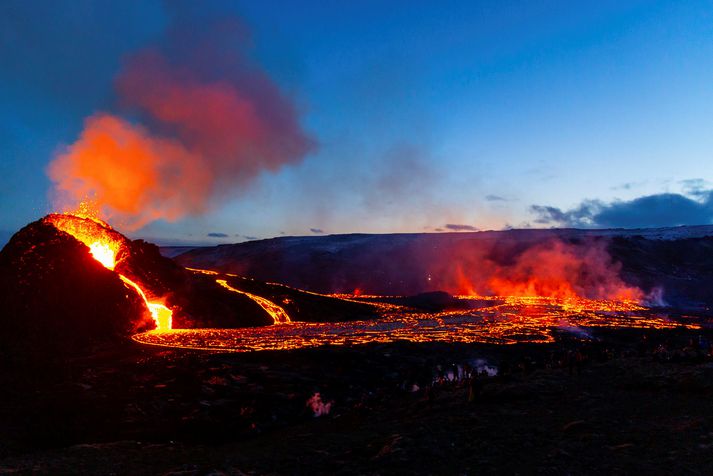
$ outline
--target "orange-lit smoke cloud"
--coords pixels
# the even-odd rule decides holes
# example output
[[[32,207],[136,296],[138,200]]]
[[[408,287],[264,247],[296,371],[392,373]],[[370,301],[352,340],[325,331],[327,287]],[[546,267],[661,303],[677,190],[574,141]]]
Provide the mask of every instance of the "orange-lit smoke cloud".
[[[144,127],[132,124],[114,115],[99,113],[88,118],[80,138],[50,164],[48,172],[63,200],[66,208],[73,209],[84,199],[90,197],[92,201],[110,215],[118,215],[127,228],[136,229],[158,218],[175,220],[189,213],[198,213],[204,210],[214,178],[198,154],[191,152],[180,141],[152,136]]]
[[[314,142],[302,129],[296,107],[278,88],[271,79],[248,60],[243,49],[245,41],[241,25],[228,19],[213,27],[203,24],[201,28],[173,28],[164,44],[137,52],[127,58],[115,84],[121,110],[130,113],[134,119],[130,122],[115,113],[99,112],[86,119],[84,129],[77,141],[58,154],[48,168],[48,173],[55,186],[56,205],[64,210],[75,208],[80,202],[90,200],[106,217],[130,230],[136,229],[156,219],[175,220],[188,215],[204,212],[215,200],[240,191],[264,171],[276,171],[285,165],[298,162],[314,148]]]
[[[485,243],[472,243],[456,247],[448,252],[435,266],[436,286],[455,294],[521,296],[540,296],[562,298],[580,297],[594,299],[640,300],[644,297],[642,291],[625,283],[619,275],[621,265],[613,262],[603,242],[569,243],[556,239],[552,239],[520,248],[516,245]]]

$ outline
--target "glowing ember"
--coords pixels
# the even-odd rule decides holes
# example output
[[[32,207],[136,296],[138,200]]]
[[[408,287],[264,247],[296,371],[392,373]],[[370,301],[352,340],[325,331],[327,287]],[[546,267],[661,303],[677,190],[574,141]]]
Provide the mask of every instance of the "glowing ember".
[[[49,215],[46,220],[58,229],[67,233],[86,245],[95,259],[108,269],[114,271],[120,260],[121,253],[125,246],[123,237],[117,233],[107,224],[97,218],[86,207],[75,214],[57,214]],[[139,285],[124,275],[117,272],[122,281],[131,289],[138,293],[146,305],[159,331],[172,329],[172,311],[162,303],[149,301],[145,293]]]

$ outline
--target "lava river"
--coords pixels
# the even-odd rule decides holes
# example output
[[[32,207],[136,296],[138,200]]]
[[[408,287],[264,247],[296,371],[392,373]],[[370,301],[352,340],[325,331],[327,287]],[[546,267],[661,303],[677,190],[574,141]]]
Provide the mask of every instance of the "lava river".
[[[169,347],[231,352],[295,349],[328,345],[356,345],[370,343],[386,343],[401,340],[413,342],[444,342],[513,344],[518,342],[551,343],[557,332],[568,332],[587,338],[589,328],[607,327],[667,329],[679,327],[699,328],[698,325],[669,320],[666,315],[632,302],[578,299],[559,299],[547,297],[459,297],[471,305],[471,309],[432,313],[420,312],[409,308],[378,302],[378,298],[358,296],[339,296],[346,299],[372,303],[379,311],[380,319],[345,322],[321,323],[291,322],[284,310],[270,301],[236,289],[230,283],[232,275],[203,270],[191,270],[216,276],[216,281],[231,291],[245,294],[254,299],[272,316],[276,326],[229,329],[176,329],[168,331],[152,331],[132,336],[135,341],[145,344]]]

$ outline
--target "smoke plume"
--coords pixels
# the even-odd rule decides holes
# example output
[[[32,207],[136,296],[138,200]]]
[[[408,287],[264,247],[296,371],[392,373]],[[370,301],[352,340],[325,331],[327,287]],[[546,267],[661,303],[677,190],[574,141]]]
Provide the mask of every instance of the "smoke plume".
[[[55,187],[55,205],[66,210],[75,208],[80,202],[90,201],[106,216],[132,231],[158,218],[173,221],[185,216],[204,212],[217,200],[242,191],[263,172],[274,172],[287,165],[297,163],[315,147],[315,143],[301,127],[296,106],[283,94],[272,80],[249,59],[245,46],[248,42],[241,24],[231,18],[204,25],[192,25],[186,20],[175,22],[161,43],[134,53],[126,58],[115,84],[120,115],[116,112],[98,112],[85,120],[84,128],[77,141],[58,154],[49,166],[48,174]]]
[[[620,277],[621,264],[613,262],[604,241],[587,240],[579,244],[554,238],[543,241],[525,244],[521,242],[504,240],[497,242],[461,242],[452,247],[438,249],[440,257],[429,273],[434,277],[434,286],[456,294],[522,296],[540,296],[560,298],[582,297],[594,299],[641,300],[644,296],[640,289],[627,285]]]

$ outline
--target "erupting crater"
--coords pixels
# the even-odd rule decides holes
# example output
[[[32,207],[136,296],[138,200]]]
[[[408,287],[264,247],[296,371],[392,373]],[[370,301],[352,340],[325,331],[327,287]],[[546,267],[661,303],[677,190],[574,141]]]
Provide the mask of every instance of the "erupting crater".
[[[157,330],[163,331],[172,329],[172,310],[154,297],[149,299],[143,288],[134,280],[130,279],[120,265],[128,254],[128,240],[105,222],[88,214],[80,213],[64,213],[62,214],[51,214],[44,218],[45,222],[70,235],[87,246],[93,257],[109,270],[116,272],[127,287],[138,294],[145,304],[153,319]]]

